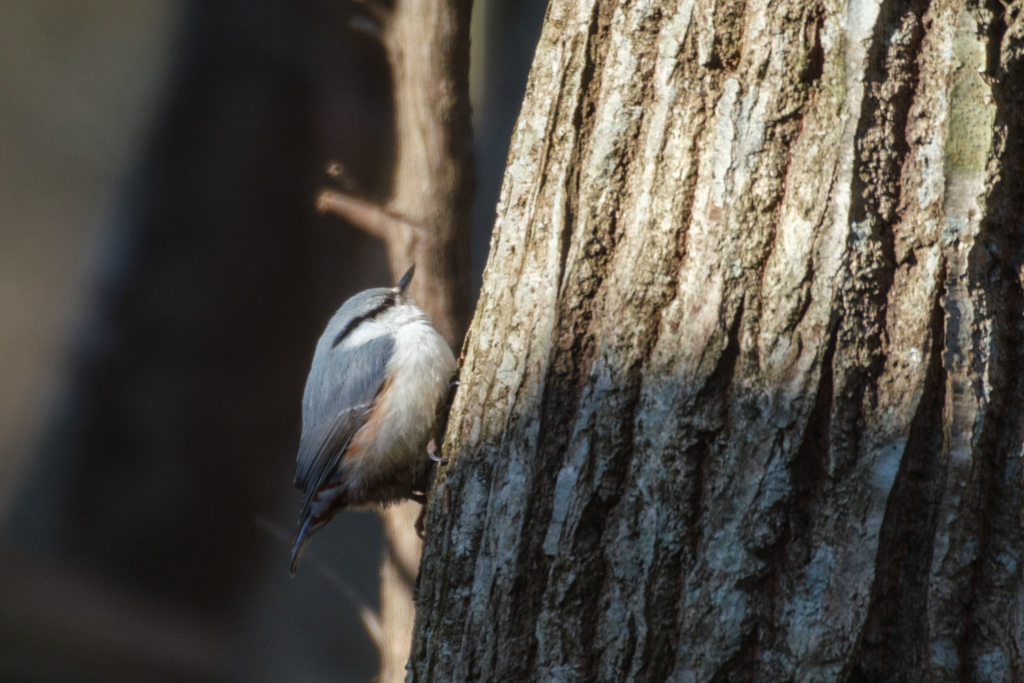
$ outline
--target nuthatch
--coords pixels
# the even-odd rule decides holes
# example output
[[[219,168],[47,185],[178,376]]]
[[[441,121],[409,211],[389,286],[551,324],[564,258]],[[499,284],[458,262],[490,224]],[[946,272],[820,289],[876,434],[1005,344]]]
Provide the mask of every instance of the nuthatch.
[[[388,504],[407,498],[424,502],[424,495],[416,490],[430,465],[426,448],[457,364],[449,346],[406,292],[415,270],[413,265],[394,288],[368,289],[348,299],[330,320],[317,345],[303,397],[303,425],[297,460],[295,486],[304,492],[298,531],[291,553],[292,575],[311,536],[343,509]]]

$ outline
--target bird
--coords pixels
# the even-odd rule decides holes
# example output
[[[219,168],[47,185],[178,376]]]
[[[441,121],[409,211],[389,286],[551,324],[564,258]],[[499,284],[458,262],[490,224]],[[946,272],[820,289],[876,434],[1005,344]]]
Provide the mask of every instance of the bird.
[[[317,344],[303,396],[301,436],[296,461],[295,485],[303,494],[296,537],[292,547],[290,572],[293,577],[310,538],[342,510],[384,506],[406,499],[426,502],[421,486],[433,460],[426,450],[458,366],[450,347],[407,292],[415,271],[415,263],[393,288],[375,288],[358,293],[344,302],[328,323]]]

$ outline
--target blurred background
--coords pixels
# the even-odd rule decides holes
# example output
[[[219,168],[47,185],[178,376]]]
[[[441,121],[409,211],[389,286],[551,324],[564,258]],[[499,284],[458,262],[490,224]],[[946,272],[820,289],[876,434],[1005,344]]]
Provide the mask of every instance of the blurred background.
[[[358,195],[387,198],[394,152],[390,75],[384,53],[352,0],[5,0],[0,3],[0,681],[371,681],[378,670],[377,654],[338,578],[376,607],[382,543],[375,514],[341,514],[313,544],[318,560],[289,580],[286,542],[273,531],[292,533],[299,499],[291,484],[300,422],[300,397],[316,339],[338,304],[359,289],[390,284],[383,246],[334,218],[316,215],[313,204],[329,163],[339,162]],[[473,243],[474,287],[479,287],[509,142],[546,6],[545,0],[475,0],[471,73],[477,180]]]

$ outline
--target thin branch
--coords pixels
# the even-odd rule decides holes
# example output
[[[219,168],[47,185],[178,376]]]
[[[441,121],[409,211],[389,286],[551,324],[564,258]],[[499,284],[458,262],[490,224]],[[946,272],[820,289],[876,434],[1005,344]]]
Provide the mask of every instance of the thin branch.
[[[346,221],[365,232],[386,242],[392,238],[395,227],[400,226],[411,231],[421,238],[430,238],[432,234],[404,216],[373,203],[336,190],[325,189],[321,191],[316,203],[317,210],[322,213],[330,213]]]
[[[316,206],[318,211],[322,213],[331,213],[341,218],[356,227],[379,239],[386,241],[391,233],[391,219],[385,210],[378,206],[343,193],[332,190],[322,190],[317,199]]]
[[[385,641],[379,616],[369,605],[360,598],[356,590],[338,574],[336,570],[323,560],[319,556],[311,547],[303,553],[303,565],[312,567],[347,600],[357,609],[365,627],[378,649],[383,653],[385,646]],[[290,535],[285,529],[263,516],[259,516],[254,520],[256,525],[273,537],[284,543],[287,548],[291,544]]]

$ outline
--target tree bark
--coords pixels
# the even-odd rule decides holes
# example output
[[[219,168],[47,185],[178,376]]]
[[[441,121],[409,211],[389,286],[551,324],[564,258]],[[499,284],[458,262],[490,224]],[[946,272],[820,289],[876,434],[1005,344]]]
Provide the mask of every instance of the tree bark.
[[[432,489],[408,681],[1011,681],[1024,677],[1024,531],[1021,460],[1024,426],[1024,26],[1020,5],[941,0],[719,0],[552,0],[512,145],[491,251],[443,451],[448,459]]]

